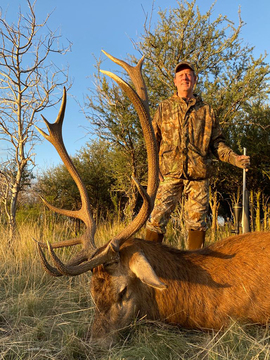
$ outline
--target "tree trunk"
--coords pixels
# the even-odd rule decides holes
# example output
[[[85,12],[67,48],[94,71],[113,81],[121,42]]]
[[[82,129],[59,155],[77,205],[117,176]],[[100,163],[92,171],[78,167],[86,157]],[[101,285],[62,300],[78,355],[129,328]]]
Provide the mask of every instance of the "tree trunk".
[[[14,240],[17,229],[16,217],[17,205],[19,190],[19,186],[17,183],[12,187],[11,191],[11,195],[9,211],[9,217],[8,215],[9,221],[9,244],[12,244]]]
[[[133,217],[137,201],[137,197],[136,188],[133,184],[132,187],[131,193],[128,197],[128,200],[123,212],[124,212],[125,218],[127,221],[131,221]]]

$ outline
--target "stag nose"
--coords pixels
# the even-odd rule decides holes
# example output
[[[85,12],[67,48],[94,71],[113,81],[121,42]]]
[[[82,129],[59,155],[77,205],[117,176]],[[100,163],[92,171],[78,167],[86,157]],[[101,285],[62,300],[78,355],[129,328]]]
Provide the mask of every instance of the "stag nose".
[[[104,349],[108,349],[112,347],[112,346],[116,344],[116,339],[112,336],[108,335],[103,337],[97,338],[99,337],[93,336],[91,335],[90,339],[90,343],[95,346],[95,345]]]
[[[92,344],[107,349],[111,347],[117,343],[118,337],[117,331],[114,331],[106,319],[102,316],[99,316],[101,315],[97,313],[94,315],[94,319],[90,331],[89,337]]]

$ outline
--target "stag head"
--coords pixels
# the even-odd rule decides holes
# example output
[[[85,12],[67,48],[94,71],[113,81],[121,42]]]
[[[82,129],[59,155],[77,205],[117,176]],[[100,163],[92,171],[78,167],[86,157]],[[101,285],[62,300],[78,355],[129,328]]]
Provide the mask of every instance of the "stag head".
[[[74,180],[79,190],[82,202],[81,208],[75,211],[60,209],[53,206],[43,199],[44,203],[55,212],[82,220],[85,225],[85,233],[79,237],[52,244],[38,243],[38,247],[44,269],[52,276],[75,276],[93,269],[92,295],[97,306],[96,320],[93,326],[94,332],[107,332],[105,323],[113,330],[126,323],[125,319],[132,317],[139,310],[136,305],[136,295],[131,291],[137,279],[155,288],[162,289],[166,287],[157,276],[141,250],[130,246],[127,241],[144,225],[152,210],[158,185],[158,157],[156,143],[150,119],[146,87],[141,72],[143,57],[134,68],[122,60],[115,58],[104,52],[110,59],[124,68],[129,75],[134,85],[135,90],[122,79],[109,71],[101,71],[115,80],[132,102],[138,114],[146,145],[148,166],[148,183],[146,192],[137,180],[133,179],[143,199],[143,205],[134,220],[121,232],[102,247],[97,248],[94,240],[96,228],[90,208],[90,201],[84,184],[65,148],[62,136],[62,132],[66,103],[66,91],[64,87],[61,107],[55,123],[51,124],[43,116],[49,135],[39,129],[40,133],[54,146],[70,174]],[[65,264],[57,257],[54,248],[81,245],[82,249]],[[104,307],[109,306],[110,310],[109,318],[104,319]],[[54,265],[50,265],[45,256],[46,248]],[[106,305],[106,299],[118,299],[117,301]],[[123,260],[122,253],[128,253],[128,260]],[[103,326],[98,325],[102,322]]]

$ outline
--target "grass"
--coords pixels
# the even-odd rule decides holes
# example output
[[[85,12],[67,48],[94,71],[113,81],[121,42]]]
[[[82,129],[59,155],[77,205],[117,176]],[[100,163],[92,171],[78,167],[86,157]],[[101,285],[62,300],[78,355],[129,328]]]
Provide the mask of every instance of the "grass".
[[[105,350],[90,342],[88,336],[94,311],[94,307],[89,291],[90,274],[86,274],[72,278],[52,278],[43,271],[32,237],[40,238],[40,229],[34,224],[24,224],[20,229],[20,233],[12,252],[8,247],[4,228],[0,229],[2,236],[0,247],[0,359],[10,360],[27,359],[38,359],[71,360],[75,359],[124,360],[150,360],[155,359],[190,360],[194,359],[207,360],[226,359],[231,360],[270,359],[270,332],[268,327],[252,326],[244,326],[234,323],[224,332],[204,332],[187,330],[145,320],[132,324],[125,332],[121,341],[109,350]],[[56,238],[59,234],[63,237],[67,236],[65,227],[61,226],[58,230],[43,230],[43,237]],[[115,228],[107,225],[96,234],[98,239],[109,238],[111,233],[116,232]],[[63,256],[68,258],[69,252],[63,251]]]

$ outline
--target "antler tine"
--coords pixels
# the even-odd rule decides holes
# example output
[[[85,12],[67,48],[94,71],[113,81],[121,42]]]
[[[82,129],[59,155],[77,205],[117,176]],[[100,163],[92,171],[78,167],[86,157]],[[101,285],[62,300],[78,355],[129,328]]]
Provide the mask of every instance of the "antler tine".
[[[85,237],[87,238],[89,235],[89,231],[90,230],[86,229],[85,233],[80,236],[76,238],[66,240],[51,244],[52,248],[59,248],[69,246],[73,246],[78,244],[82,244],[84,240],[82,239]],[[56,207],[51,204],[45,199],[42,196],[41,199],[43,202],[51,211],[56,212],[69,217],[76,217],[76,211],[68,210],[64,209],[60,209]],[[45,243],[39,242],[39,245],[43,248],[47,248],[47,243]],[[78,214],[77,218],[81,218],[78,216],[81,214]]]
[[[96,229],[96,226],[91,213],[90,202],[87,191],[83,182],[65,148],[62,135],[62,126],[63,124],[66,106],[66,90],[64,86],[61,106],[56,120],[54,123],[50,123],[42,116],[43,119],[47,127],[49,134],[47,134],[42,130],[36,127],[39,132],[54,146],[68,171],[78,187],[82,203],[81,209],[76,211],[61,209],[55,207],[43,199],[44,203],[52,210],[60,214],[79,219],[83,221],[86,226],[86,231],[80,238],[66,240],[57,245],[57,243],[52,245],[54,247],[71,246],[80,243],[83,245],[84,250],[92,250],[96,249],[94,241],[94,237]],[[48,247],[44,244],[39,244],[43,247]],[[85,257],[84,253],[82,253],[81,258]]]
[[[44,268],[46,272],[55,277],[58,277],[64,275],[58,271],[59,270],[51,266],[48,262],[42,249],[42,246],[37,242],[38,249],[40,257],[42,262],[43,268]]]
[[[149,115],[149,111],[148,96],[146,86],[143,78],[141,73],[142,65],[144,60],[144,56],[140,59],[136,66],[132,66],[127,63],[124,61],[113,56],[106,52],[107,51],[102,50],[103,53],[111,60],[115,63],[119,65],[126,70],[135,88],[137,93],[143,104],[145,109]]]
[[[113,248],[109,244],[104,245],[103,247],[98,249],[91,260],[84,263],[73,265],[68,264],[66,265],[58,258],[53,250],[52,246],[48,242],[48,250],[53,261],[55,266],[55,269],[49,265],[41,248],[38,249],[41,253],[43,265],[48,273],[49,273],[53,276],[63,276],[61,275],[74,276],[79,275],[93,269],[99,265],[105,263],[114,262],[118,260],[120,256],[119,252],[115,252]]]

